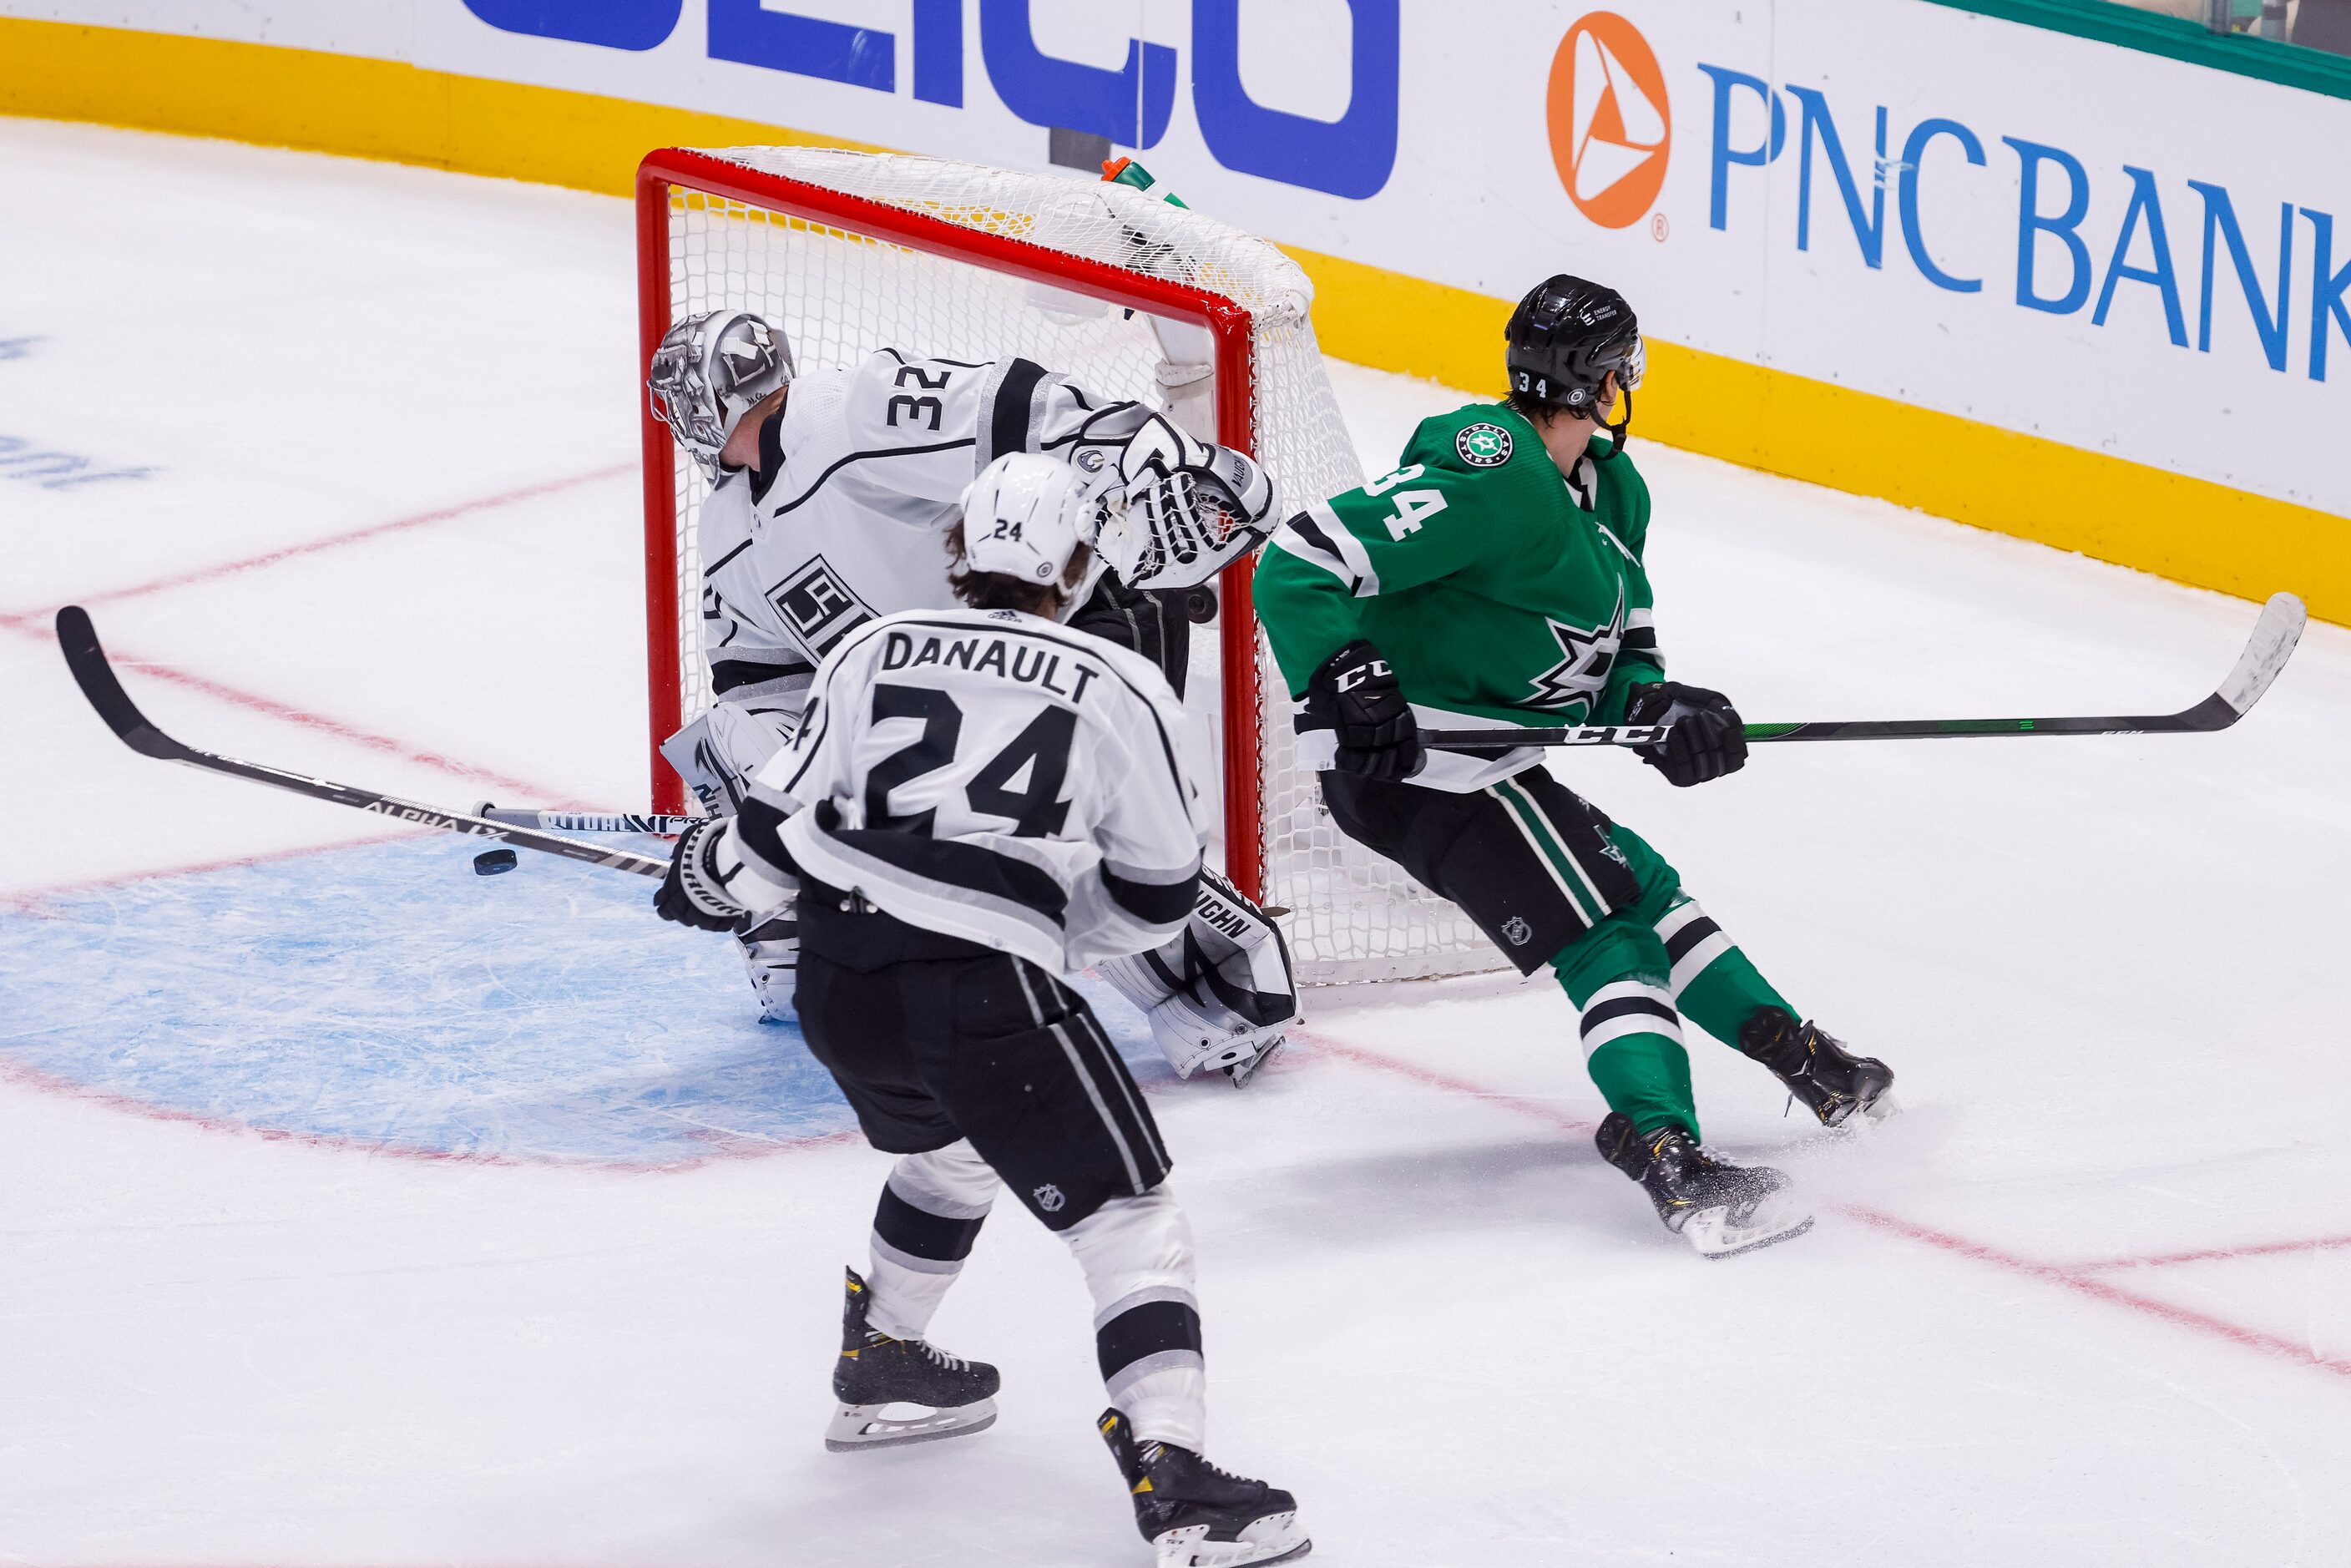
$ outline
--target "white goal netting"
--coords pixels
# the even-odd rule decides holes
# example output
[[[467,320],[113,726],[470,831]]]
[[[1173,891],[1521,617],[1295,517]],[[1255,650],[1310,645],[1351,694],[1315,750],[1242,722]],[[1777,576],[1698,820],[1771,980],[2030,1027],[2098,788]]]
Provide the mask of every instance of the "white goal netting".
[[[669,319],[714,308],[751,309],[785,328],[800,368],[850,362],[885,346],[927,356],[977,360],[1023,356],[1106,398],[1161,401],[1159,341],[1138,313],[1010,273],[984,257],[955,254],[957,234],[995,235],[1042,248],[1032,259],[1072,258],[1207,290],[1249,313],[1252,448],[1291,506],[1351,488],[1364,478],[1329,384],[1308,313],[1312,290],[1301,269],[1270,243],[1123,185],[1071,176],[1021,173],[941,160],[798,148],[712,149],[740,200],[695,187],[692,174],[674,172],[665,191]],[[1250,712],[1224,712],[1216,635],[1199,628],[1187,696],[1220,736],[1249,725],[1262,737],[1259,789],[1232,821],[1261,846],[1262,903],[1278,908],[1301,977],[1311,983],[1426,977],[1498,967],[1500,960],[1459,911],[1342,836],[1323,811],[1313,777],[1296,767],[1285,689],[1260,632],[1256,638],[1260,695]],[[677,464],[674,516],[682,720],[709,702],[701,631],[696,516],[705,484],[694,464]],[[806,188],[850,194],[931,219],[915,246],[858,232],[852,218],[815,221],[785,211]],[[1238,393],[1219,381],[1219,401]]]

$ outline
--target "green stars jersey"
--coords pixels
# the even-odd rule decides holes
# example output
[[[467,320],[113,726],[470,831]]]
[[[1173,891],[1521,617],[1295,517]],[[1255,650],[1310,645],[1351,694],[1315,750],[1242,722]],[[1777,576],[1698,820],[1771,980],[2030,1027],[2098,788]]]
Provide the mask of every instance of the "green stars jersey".
[[[1421,423],[1394,473],[1292,516],[1277,532],[1255,572],[1255,604],[1294,699],[1323,660],[1358,636],[1382,651],[1421,724],[1433,727],[1550,726],[1621,722],[1629,687],[1663,678],[1643,553],[1650,511],[1649,493],[1632,462],[1595,436],[1570,476],[1562,476],[1531,423],[1503,404],[1475,404]],[[1499,756],[1434,752],[1413,783],[1446,790],[1477,789],[1540,761],[1541,751],[1522,747]],[[1301,734],[1301,761],[1328,765],[1329,732]]]

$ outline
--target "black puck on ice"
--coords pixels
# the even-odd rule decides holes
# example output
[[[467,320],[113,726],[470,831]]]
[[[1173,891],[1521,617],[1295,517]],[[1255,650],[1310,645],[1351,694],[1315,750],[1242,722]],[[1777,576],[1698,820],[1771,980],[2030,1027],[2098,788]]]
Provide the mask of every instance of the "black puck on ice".
[[[518,862],[516,852],[508,848],[497,848],[483,852],[475,857],[473,863],[476,874],[484,876],[495,875],[515,869]]]

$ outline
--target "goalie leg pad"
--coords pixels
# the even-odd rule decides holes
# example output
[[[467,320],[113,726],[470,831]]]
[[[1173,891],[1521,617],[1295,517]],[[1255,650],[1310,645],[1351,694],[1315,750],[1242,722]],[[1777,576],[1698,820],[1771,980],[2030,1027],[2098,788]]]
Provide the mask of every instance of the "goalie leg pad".
[[[725,815],[736,812],[749,791],[749,780],[763,764],[790,744],[799,728],[799,710],[793,701],[720,702],[662,744],[660,750],[708,814]]]
[[[768,915],[737,938],[752,987],[759,1001],[763,1018],[773,1022],[798,1022],[795,998],[800,944],[796,903]]]
[[[1286,946],[1270,918],[1220,877],[1206,872],[1186,928],[1158,948],[1097,966],[1101,976],[1142,1010],[1164,1055],[1184,1078],[1199,1070],[1229,1071],[1240,1084],[1280,1045],[1287,1028],[1297,1020],[1296,987]]]

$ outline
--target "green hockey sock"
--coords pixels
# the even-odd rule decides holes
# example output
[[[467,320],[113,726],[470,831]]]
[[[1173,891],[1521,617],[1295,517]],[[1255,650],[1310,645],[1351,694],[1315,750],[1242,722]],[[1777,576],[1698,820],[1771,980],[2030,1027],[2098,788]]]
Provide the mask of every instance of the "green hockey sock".
[[[1682,988],[1677,1001],[1684,1016],[1723,1043],[1736,1047],[1740,1028],[1757,1009],[1771,1005],[1787,1009],[1792,1017],[1801,1018],[1739,948],[1731,946]]]
[[[1656,926],[1668,951],[1677,1007],[1684,1017],[1723,1043],[1736,1049],[1741,1027],[1759,1007],[1778,1006],[1801,1018],[1744,954],[1693,900],[1677,902]]]
[[[1666,1123],[1679,1126],[1695,1140],[1699,1136],[1687,1052],[1679,1040],[1646,1030],[1615,1037],[1593,1051],[1586,1062],[1589,1074],[1611,1109],[1625,1115],[1639,1131],[1647,1132]]]
[[[1699,1131],[1680,1021],[1666,977],[1669,967],[1667,950],[1654,928],[1637,914],[1628,912],[1609,915],[1552,958],[1552,968],[1579,1013],[1579,1030],[1590,1076],[1611,1109],[1627,1116],[1641,1132],[1669,1122],[1698,1138]]]

